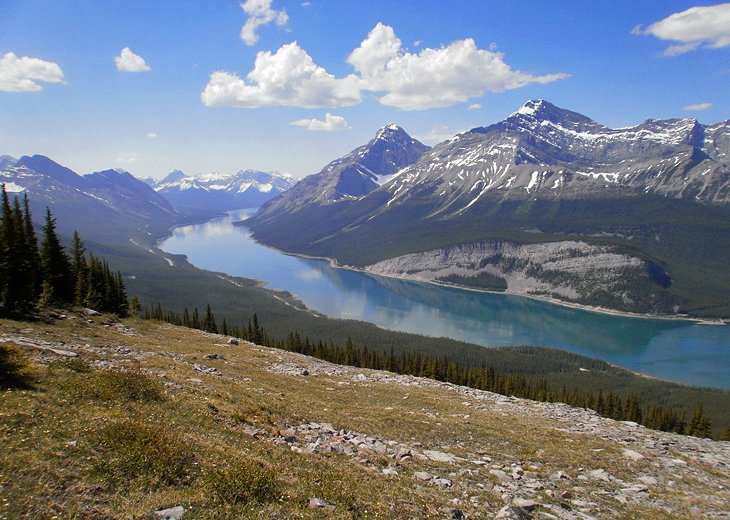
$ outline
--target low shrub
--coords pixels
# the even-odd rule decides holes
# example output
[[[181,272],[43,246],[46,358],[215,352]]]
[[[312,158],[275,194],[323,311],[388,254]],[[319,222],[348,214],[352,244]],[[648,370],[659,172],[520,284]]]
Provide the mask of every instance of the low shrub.
[[[223,504],[241,504],[270,502],[276,500],[280,494],[281,484],[273,471],[262,463],[257,461],[249,461],[241,459],[235,459],[224,466],[209,470],[205,477],[206,485],[215,502]]]
[[[28,387],[30,384],[31,369],[29,360],[21,348],[14,344],[10,343],[0,343],[0,388],[19,388]]]
[[[132,419],[114,422],[105,426],[92,436],[91,442],[96,449],[95,473],[111,486],[126,489],[132,488],[149,490],[164,486],[183,486],[191,483],[198,477],[198,466],[194,453],[180,436],[167,431],[163,426],[153,425]]]

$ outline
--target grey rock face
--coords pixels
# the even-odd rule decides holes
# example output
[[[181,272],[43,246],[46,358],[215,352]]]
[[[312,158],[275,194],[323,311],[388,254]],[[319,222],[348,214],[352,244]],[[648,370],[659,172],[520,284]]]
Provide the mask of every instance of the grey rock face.
[[[347,155],[328,164],[318,173],[307,177],[291,188],[288,192],[266,204],[258,214],[263,215],[280,211],[294,212],[308,205],[324,205],[344,199],[357,199],[376,189],[390,176],[416,161],[430,148],[414,139],[398,126],[392,123],[378,131],[375,137],[367,144],[357,148]]]
[[[437,200],[435,214],[458,215],[481,200],[583,198],[652,194],[675,198],[690,199],[709,204],[723,204],[730,201],[730,121],[707,127],[693,119],[671,120],[649,120],[635,127],[611,129],[577,113],[562,109],[542,100],[528,102],[504,121],[459,135],[436,146],[384,188],[391,194],[390,204],[428,197]]]

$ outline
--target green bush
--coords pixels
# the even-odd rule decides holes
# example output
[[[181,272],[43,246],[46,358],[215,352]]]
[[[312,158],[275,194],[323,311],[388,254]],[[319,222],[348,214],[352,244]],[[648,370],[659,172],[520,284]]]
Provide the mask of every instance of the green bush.
[[[168,431],[162,426],[152,425],[135,420],[122,420],[107,425],[93,435],[91,442],[96,448],[95,473],[111,486],[124,489],[153,489],[163,486],[183,486],[191,483],[197,478],[198,470],[195,455],[181,437]]]
[[[0,387],[5,388],[20,388],[29,386],[29,379],[31,372],[30,364],[27,357],[19,347],[11,343],[2,343],[0,346]]]
[[[230,462],[225,466],[210,470],[206,475],[206,484],[211,495],[217,503],[228,504],[264,503],[276,500],[280,493],[281,484],[272,470],[259,462],[237,459]]]

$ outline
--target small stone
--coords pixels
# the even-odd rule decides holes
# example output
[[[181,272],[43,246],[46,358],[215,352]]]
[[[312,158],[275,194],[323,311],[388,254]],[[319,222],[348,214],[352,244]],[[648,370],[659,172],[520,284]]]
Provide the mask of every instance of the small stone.
[[[444,478],[435,478],[430,482],[438,486],[445,489],[452,487],[452,481],[448,479]]]
[[[456,520],[460,520],[466,518],[462,510],[458,509],[454,509],[448,508],[443,510],[447,517]]]
[[[388,476],[398,476],[398,473],[396,469],[394,468],[385,468],[382,470],[382,474]]]
[[[623,453],[623,456],[637,462],[643,459],[645,457],[644,456],[637,452],[633,450],[628,449],[624,449],[622,453]]]
[[[437,462],[451,463],[455,461],[455,457],[453,455],[438,451],[432,450],[424,450],[423,453],[427,459]]]
[[[506,472],[505,472],[501,470],[493,469],[488,472],[498,478],[501,482],[506,482],[511,480],[511,479]]]
[[[648,486],[655,485],[657,484],[657,479],[653,477],[649,476],[643,476],[638,478],[639,481]]]
[[[235,338],[229,338],[227,342],[230,345],[239,345],[239,340]]]
[[[432,475],[426,472],[420,471],[414,473],[414,477],[417,479],[424,481],[430,481],[433,477]]]
[[[156,518],[163,520],[179,520],[184,516],[185,510],[183,506],[176,506],[174,507],[154,512]]]
[[[529,512],[535,509],[538,505],[538,503],[532,500],[526,499],[518,498],[513,501],[512,505],[523,509]]]
[[[310,499],[309,504],[309,508],[318,509],[323,509],[332,511],[336,509],[335,505],[330,504],[324,500],[315,497]]]
[[[532,516],[528,512],[521,508],[512,506],[505,506],[500,510],[494,518],[494,520],[531,520]]]
[[[597,469],[589,472],[588,475],[591,478],[596,479],[594,480],[609,481],[610,479],[610,475],[603,469]]]

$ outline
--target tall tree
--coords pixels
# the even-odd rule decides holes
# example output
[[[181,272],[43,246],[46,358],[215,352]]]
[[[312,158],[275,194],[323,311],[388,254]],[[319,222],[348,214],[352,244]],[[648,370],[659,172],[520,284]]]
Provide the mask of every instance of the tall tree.
[[[23,197],[23,224],[25,239],[25,255],[27,259],[29,268],[29,280],[30,284],[28,290],[32,292],[32,297],[35,302],[40,295],[42,283],[42,270],[40,253],[29,204],[29,198],[26,192]]]
[[[47,208],[45,220],[41,250],[41,257],[44,280],[53,292],[53,302],[61,304],[72,303],[75,289],[70,262],[58,238],[56,231],[56,221],[49,208]]]

